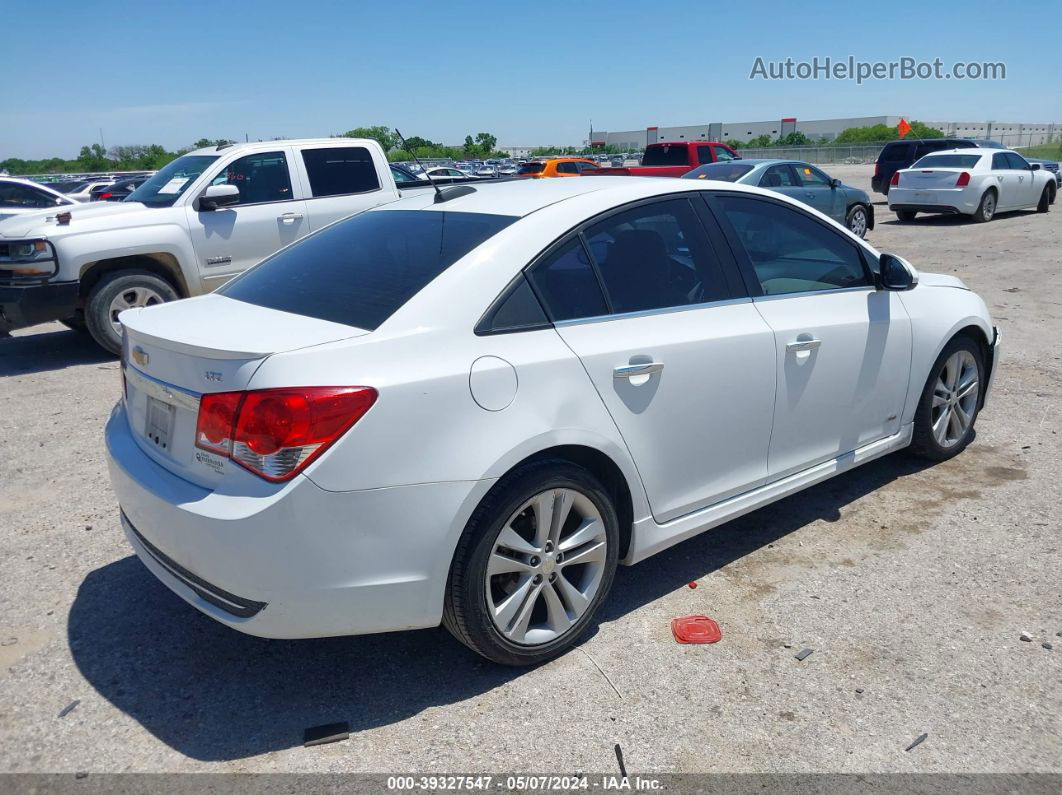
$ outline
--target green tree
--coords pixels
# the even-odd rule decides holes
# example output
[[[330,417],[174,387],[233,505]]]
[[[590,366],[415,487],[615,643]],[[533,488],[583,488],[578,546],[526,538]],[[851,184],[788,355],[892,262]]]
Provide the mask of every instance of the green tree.
[[[367,127],[358,127],[343,133],[341,137],[362,138],[366,138],[376,140],[386,152],[387,152],[399,144],[397,137],[389,127],[378,125]]]
[[[478,150],[485,155],[491,154],[495,148],[498,139],[490,133],[480,132],[475,136],[475,142]],[[468,139],[466,136],[466,146]]]

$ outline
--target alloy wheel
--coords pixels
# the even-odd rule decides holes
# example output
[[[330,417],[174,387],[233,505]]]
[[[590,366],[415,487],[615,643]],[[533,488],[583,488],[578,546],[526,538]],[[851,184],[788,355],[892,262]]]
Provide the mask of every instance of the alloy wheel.
[[[865,234],[867,227],[867,220],[865,211],[861,209],[856,209],[852,214],[849,223],[849,228],[851,232],[862,238]]]
[[[990,220],[993,216],[996,203],[993,193],[990,192],[985,195],[983,202],[983,209],[982,214],[985,220]]]
[[[974,420],[979,391],[979,376],[977,364],[972,354],[966,350],[957,350],[947,359],[941,369],[934,387],[931,411],[931,426],[934,439],[943,448],[952,447],[964,437]]]
[[[586,613],[599,589],[606,569],[607,534],[602,516],[591,499],[575,489],[557,488],[539,493],[524,503],[508,518],[495,541],[487,567],[485,587],[488,611],[497,630],[510,642],[522,645],[539,645],[553,641],[570,631]]]
[[[122,332],[122,327],[117,316],[124,310],[134,308],[156,305],[164,302],[164,298],[154,290],[147,287],[132,287],[117,294],[111,301],[108,314],[113,330],[120,336]]]

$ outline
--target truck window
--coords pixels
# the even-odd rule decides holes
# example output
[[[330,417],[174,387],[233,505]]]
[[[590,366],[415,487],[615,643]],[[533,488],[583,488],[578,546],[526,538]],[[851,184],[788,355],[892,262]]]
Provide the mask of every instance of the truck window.
[[[715,155],[718,162],[732,161],[738,158],[725,148],[720,146],[718,147],[714,147],[715,151]]]
[[[361,193],[378,190],[380,186],[375,167],[369,150],[363,147],[332,147],[315,149],[303,149],[301,153],[309,179],[312,197],[320,197]]]
[[[683,144],[665,145],[650,145],[646,150],[642,162],[642,166],[653,167],[682,166],[688,165],[688,155],[687,146]]]
[[[212,181],[211,185],[228,184],[237,186],[240,193],[239,205],[287,201],[293,197],[287,161],[284,153],[279,151],[249,154],[232,162]]]

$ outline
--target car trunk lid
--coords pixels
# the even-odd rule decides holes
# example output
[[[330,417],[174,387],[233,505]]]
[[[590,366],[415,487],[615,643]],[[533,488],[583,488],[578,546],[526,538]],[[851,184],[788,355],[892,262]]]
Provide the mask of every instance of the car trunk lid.
[[[916,190],[954,188],[960,174],[967,169],[955,168],[935,168],[931,169],[909,169],[901,172],[900,181],[900,186]]]

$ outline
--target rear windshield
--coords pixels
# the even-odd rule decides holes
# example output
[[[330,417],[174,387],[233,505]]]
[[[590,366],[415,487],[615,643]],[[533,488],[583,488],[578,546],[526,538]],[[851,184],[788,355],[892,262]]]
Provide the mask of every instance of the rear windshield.
[[[545,164],[540,162],[535,162],[531,163],[528,163],[521,165],[517,172],[518,175],[538,174],[543,172],[545,168]]]
[[[898,143],[896,144],[889,144],[884,147],[879,156],[879,161],[890,162],[901,162],[911,159],[912,153],[912,144],[908,143]]]
[[[652,145],[647,148],[642,160],[642,166],[680,166],[688,164],[688,154],[686,145],[677,144],[675,145]]]
[[[265,307],[373,331],[426,285],[464,255],[515,221],[515,217],[476,213],[405,210],[390,210],[363,213],[328,227],[275,254],[219,290],[226,297]]]
[[[956,168],[974,168],[980,159],[981,155],[963,155],[935,154],[923,157],[914,164],[911,168],[929,168],[933,167]]]
[[[685,174],[682,178],[717,180],[731,182],[735,182],[752,170],[755,166],[729,162],[721,162],[701,166]]]

